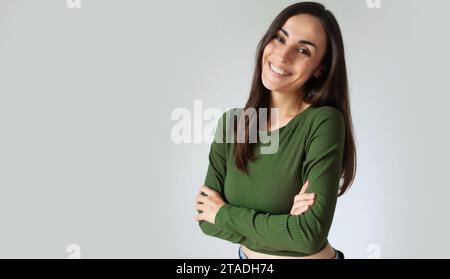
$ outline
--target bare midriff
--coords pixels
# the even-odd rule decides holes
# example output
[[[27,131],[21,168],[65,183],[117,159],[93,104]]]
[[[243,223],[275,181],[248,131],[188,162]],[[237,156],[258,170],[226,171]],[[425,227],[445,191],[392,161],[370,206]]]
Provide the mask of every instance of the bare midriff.
[[[299,257],[285,256],[281,256],[265,254],[253,251],[246,247],[247,246],[241,245],[241,246],[244,253],[248,259],[331,259],[335,258],[336,254],[336,253],[332,246],[328,243],[325,247],[325,248],[318,252],[314,254],[306,256]]]

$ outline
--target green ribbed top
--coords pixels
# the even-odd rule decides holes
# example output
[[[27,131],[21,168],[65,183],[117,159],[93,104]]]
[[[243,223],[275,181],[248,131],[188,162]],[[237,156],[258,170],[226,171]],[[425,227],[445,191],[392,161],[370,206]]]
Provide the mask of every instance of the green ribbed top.
[[[334,214],[341,174],[345,139],[345,124],[341,111],[330,106],[314,107],[310,106],[294,117],[284,126],[271,132],[278,133],[278,150],[274,153],[261,152],[262,147],[270,146],[271,142],[257,143],[255,153],[259,158],[256,162],[248,161],[249,176],[242,174],[235,165],[233,153],[234,143],[222,143],[219,136],[228,134],[226,127],[236,109],[230,109],[221,116],[216,129],[214,141],[210,144],[209,163],[204,184],[221,194],[226,203],[217,213],[214,224],[204,221],[199,222],[200,228],[205,234],[244,245],[254,251],[267,254],[285,256],[304,256],[313,254],[324,248],[328,242],[327,238]],[[307,212],[298,216],[289,214],[295,197],[306,180],[310,181],[307,193],[316,193],[315,203]],[[270,137],[265,132],[259,131],[265,138]]]

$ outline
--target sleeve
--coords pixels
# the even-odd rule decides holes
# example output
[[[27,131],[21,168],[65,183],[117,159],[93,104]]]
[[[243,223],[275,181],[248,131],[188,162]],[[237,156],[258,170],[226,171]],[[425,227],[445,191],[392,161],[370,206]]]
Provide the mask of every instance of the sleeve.
[[[313,122],[305,147],[306,156],[302,168],[302,175],[304,182],[309,179],[310,185],[307,191],[316,193],[316,199],[311,209],[301,215],[279,214],[271,214],[250,209],[226,204],[219,209],[214,222],[223,229],[234,230],[260,245],[275,247],[280,250],[293,251],[307,255],[315,254],[326,244],[334,213],[340,180],[345,140],[345,123],[341,113],[336,109],[323,108]]]
[[[219,193],[224,199],[224,193],[223,189],[226,175],[226,152],[225,129],[226,127],[225,116],[229,115],[230,109],[221,116],[218,122],[213,141],[210,146],[209,159],[209,163],[205,180],[203,184]],[[216,225],[203,220],[199,221],[199,225],[204,234],[211,236],[220,238],[235,243],[241,243],[245,242],[245,237],[241,234],[232,229],[227,229],[221,228]]]

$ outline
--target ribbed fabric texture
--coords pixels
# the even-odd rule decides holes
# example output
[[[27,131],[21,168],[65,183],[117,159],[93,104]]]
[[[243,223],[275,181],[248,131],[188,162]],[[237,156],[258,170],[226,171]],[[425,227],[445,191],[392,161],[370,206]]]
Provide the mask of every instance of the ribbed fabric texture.
[[[248,161],[249,176],[242,174],[235,165],[233,153],[233,143],[217,141],[220,132],[224,135],[229,134],[226,129],[226,123],[232,119],[234,108],[223,114],[218,123],[214,140],[211,144],[209,156],[209,164],[204,184],[221,194],[226,203],[217,213],[214,225],[203,220],[198,223],[205,234],[244,245],[254,251],[267,254],[286,256],[305,256],[313,254],[324,248],[328,242],[327,238],[334,215],[341,173],[345,139],[345,123],[340,111],[330,106],[314,107],[310,106],[292,119],[284,126],[278,129],[279,145],[277,152],[270,154],[261,154],[261,146],[271,146],[271,142],[256,144],[255,153],[259,158],[254,162]],[[307,212],[298,216],[289,214],[295,197],[306,180],[310,180],[307,193],[316,193],[315,203]]]

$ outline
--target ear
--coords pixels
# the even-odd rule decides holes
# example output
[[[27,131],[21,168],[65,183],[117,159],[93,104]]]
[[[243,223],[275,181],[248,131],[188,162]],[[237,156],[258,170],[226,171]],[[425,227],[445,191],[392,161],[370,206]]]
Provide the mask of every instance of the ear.
[[[315,72],[314,75],[315,78],[320,78],[322,74],[322,66],[321,64]]]

